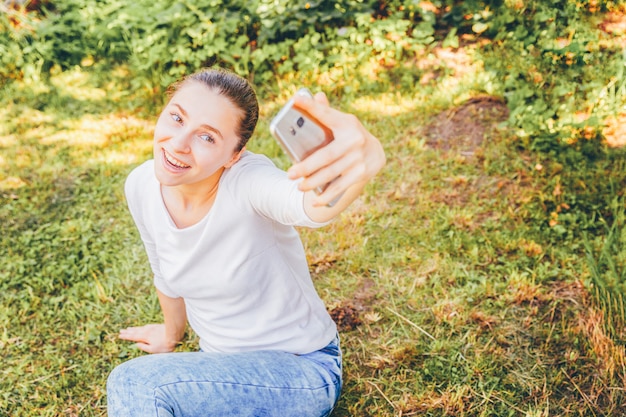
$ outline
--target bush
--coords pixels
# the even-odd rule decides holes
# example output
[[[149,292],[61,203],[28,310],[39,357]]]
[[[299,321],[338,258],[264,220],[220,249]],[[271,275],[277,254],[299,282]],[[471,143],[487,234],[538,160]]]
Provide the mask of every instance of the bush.
[[[206,0],[173,3],[165,0],[128,2],[116,0],[70,0],[50,6],[39,15],[24,11],[11,13],[32,23],[25,33],[17,27],[5,24],[9,36],[25,38],[20,47],[6,51],[5,58],[19,64],[8,69],[11,73],[19,72],[22,66],[36,63],[44,74],[56,65],[62,69],[81,64],[85,59],[112,65],[127,64],[132,74],[133,88],[162,88],[180,77],[201,67],[216,64],[227,66],[259,83],[290,71],[311,72],[324,71],[337,66],[354,66],[346,57],[356,55],[365,58],[390,55],[399,58],[416,46],[432,43],[434,18],[425,19],[415,12],[395,13],[404,8],[401,2],[381,8],[373,1],[356,0],[318,1],[303,2],[259,0],[253,1],[236,0],[232,1]],[[384,11],[386,16],[375,15],[375,10]],[[13,60],[19,53],[25,57],[20,60]],[[417,8],[409,1],[409,11]]]
[[[597,30],[590,21],[611,6],[612,2],[562,0],[550,3],[536,0],[528,2],[517,2],[500,13],[485,13],[474,15],[474,25],[479,25],[482,36],[492,39],[483,54],[488,68],[501,83],[501,89],[510,109],[510,124],[515,128],[522,147],[555,157],[571,158],[571,151],[591,160],[604,152],[601,144],[603,121],[617,110],[618,104],[625,100],[624,90],[626,83],[623,72],[624,59],[618,45],[604,42],[610,35]],[[613,85],[613,95],[607,100],[602,100],[608,92]]]
[[[120,0],[67,0],[47,4],[42,11],[10,10],[1,15],[1,76],[6,80],[46,74],[54,67],[63,68],[94,62],[107,68],[124,65],[129,69],[129,87],[131,91],[144,91],[151,95],[182,76],[201,67],[217,64],[229,67],[260,85],[271,84],[277,76],[295,72],[315,78],[320,74],[337,71],[335,88],[342,89],[341,77],[368,63],[378,64],[372,79],[387,77],[386,71],[402,60],[409,61],[437,41],[445,41],[446,45],[458,45],[458,35],[483,46],[478,50],[494,80],[494,91],[506,98],[510,111],[510,124],[515,130],[520,147],[558,158],[592,159],[603,155],[602,128],[605,119],[616,112],[625,99],[624,57],[616,44],[608,45],[603,37],[608,37],[588,22],[599,14],[616,7],[618,3],[598,0],[518,1],[445,0],[419,3],[413,0],[345,0],[296,2],[284,0],[206,0],[175,2],[163,0],[127,2]],[[412,88],[413,77],[398,77],[403,88]],[[106,70],[97,75],[106,78]]]

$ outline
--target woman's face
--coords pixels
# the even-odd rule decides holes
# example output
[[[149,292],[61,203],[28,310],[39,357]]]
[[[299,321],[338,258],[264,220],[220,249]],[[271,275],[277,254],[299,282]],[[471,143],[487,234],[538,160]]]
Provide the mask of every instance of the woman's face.
[[[159,116],[154,133],[154,149],[155,171],[157,178],[162,185],[173,186],[191,184],[197,185],[210,178],[223,167],[228,168],[238,160],[240,153],[235,151],[239,138],[235,133],[243,113],[241,109],[237,108],[230,100],[199,82],[189,80],[179,88]]]

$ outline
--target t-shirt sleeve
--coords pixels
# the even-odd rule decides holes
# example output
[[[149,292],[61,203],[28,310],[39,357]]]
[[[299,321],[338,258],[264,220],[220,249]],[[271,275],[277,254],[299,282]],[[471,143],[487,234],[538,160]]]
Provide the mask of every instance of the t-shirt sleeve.
[[[286,172],[278,168],[265,156],[248,153],[245,157],[232,167],[228,184],[229,192],[240,198],[245,197],[243,201],[247,202],[258,214],[264,216],[282,224],[294,226],[301,226],[313,228],[321,227],[331,222],[318,223],[310,219],[304,210],[304,193],[298,189],[298,182],[288,178]]]

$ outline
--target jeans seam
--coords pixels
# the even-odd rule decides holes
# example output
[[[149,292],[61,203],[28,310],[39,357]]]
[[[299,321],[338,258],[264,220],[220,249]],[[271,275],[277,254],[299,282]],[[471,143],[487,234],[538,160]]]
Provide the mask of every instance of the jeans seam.
[[[155,387],[150,387],[154,390],[174,385],[192,383],[205,384],[226,385],[248,387],[271,389],[281,390],[296,391],[300,390],[305,391],[315,391],[325,389],[329,387],[335,387],[335,384],[325,384],[320,386],[314,387],[296,387],[276,386],[272,386],[256,384],[232,382],[219,381],[203,380],[182,380],[180,381],[172,382],[160,385]],[[140,384],[145,386],[150,388],[149,385]]]

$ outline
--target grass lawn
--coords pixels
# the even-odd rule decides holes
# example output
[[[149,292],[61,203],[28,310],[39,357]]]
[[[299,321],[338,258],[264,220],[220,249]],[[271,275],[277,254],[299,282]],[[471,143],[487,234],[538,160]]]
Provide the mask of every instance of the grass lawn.
[[[624,414],[626,374],[624,344],[615,342],[619,329],[611,328],[594,297],[594,255],[608,245],[602,234],[587,239],[567,228],[567,206],[547,207],[567,191],[559,182],[563,167],[544,157],[518,150],[515,135],[501,124],[508,112],[501,100],[484,94],[492,81],[469,49],[431,51],[429,66],[413,89],[379,88],[366,72],[353,78],[353,93],[333,94],[333,77],[313,81],[304,77],[280,81],[286,87],[281,94],[261,89],[262,119],[249,148],[267,154],[282,168],[288,164],[268,132],[268,120],[299,84],[329,92],[333,105],[358,115],[385,146],[389,164],[359,200],[329,226],[317,231],[302,230],[315,284],[340,327],[345,363],[345,389],[334,416],[615,416]],[[0,117],[0,218],[3,232],[0,238],[0,348],[3,366],[0,372],[0,416],[106,416],[105,381],[109,372],[118,364],[142,353],[115,337],[121,327],[161,320],[144,250],[125,205],[122,183],[132,168],[151,156],[151,131],[158,110],[133,106],[123,89],[94,80],[94,73],[79,68],[54,75],[49,86],[36,81],[14,84],[4,89]],[[624,171],[623,152],[617,149],[601,168],[607,173]],[[623,220],[622,183],[615,184],[613,218]],[[179,350],[196,349],[192,334]],[[626,242],[626,237],[617,229],[616,242]]]

